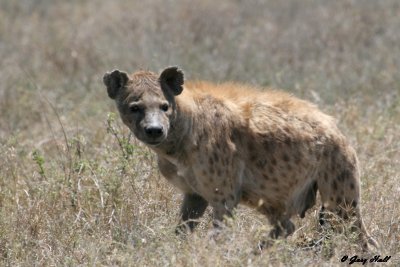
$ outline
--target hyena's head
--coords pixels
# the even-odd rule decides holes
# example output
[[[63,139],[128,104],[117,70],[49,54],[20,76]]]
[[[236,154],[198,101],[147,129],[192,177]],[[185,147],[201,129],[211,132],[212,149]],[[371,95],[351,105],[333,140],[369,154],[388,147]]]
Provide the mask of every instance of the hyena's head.
[[[184,77],[182,71],[176,67],[169,67],[162,71],[159,76],[154,73],[141,71],[133,74],[129,76],[127,73],[117,70],[104,74],[103,81],[106,86],[109,97],[115,100],[122,120],[126,124],[139,140],[149,145],[159,145],[167,138],[171,123],[176,115],[175,96],[180,94],[183,89]]]

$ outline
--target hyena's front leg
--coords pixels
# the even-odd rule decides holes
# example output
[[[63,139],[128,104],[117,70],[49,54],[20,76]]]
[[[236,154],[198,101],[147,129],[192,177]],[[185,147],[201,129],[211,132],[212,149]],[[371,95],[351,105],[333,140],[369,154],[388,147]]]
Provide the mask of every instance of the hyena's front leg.
[[[213,197],[213,201],[210,202],[210,204],[213,208],[213,223],[214,227],[219,228],[221,227],[224,219],[227,218],[231,218],[233,214],[233,211],[236,207],[240,201],[241,196],[240,192],[240,188],[233,188],[233,189],[225,192],[225,194],[217,194]]]
[[[223,177],[219,182],[220,184],[216,185],[213,189],[210,204],[213,208],[213,223],[214,227],[219,228],[222,224],[224,217],[232,217],[232,213],[240,201],[241,197],[242,189],[242,184],[244,168],[244,164],[240,161],[236,163],[232,161],[236,168],[232,168],[230,176]]]
[[[229,207],[225,204],[227,203],[219,202],[221,203],[214,203],[212,204],[213,208],[213,226],[217,229],[218,229],[223,225],[223,221],[225,217],[231,218],[232,216],[233,207]]]
[[[208,205],[208,203],[205,199],[198,195],[193,193],[194,194],[185,194],[180,213],[181,221],[179,225],[177,226],[176,231],[177,234],[184,233],[188,230],[193,231],[198,223],[196,219],[200,218],[204,213]]]

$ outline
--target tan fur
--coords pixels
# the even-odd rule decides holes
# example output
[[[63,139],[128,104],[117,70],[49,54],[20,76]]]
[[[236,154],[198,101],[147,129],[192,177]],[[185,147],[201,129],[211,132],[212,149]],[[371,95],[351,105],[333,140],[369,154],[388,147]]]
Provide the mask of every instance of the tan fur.
[[[199,217],[207,204],[213,206],[215,222],[221,221],[240,203],[253,207],[265,214],[273,226],[272,237],[285,236],[294,232],[294,226],[289,219],[296,214],[304,217],[305,211],[315,204],[316,192],[320,191],[323,209],[337,213],[344,218],[355,217],[355,227],[360,230],[360,237],[364,247],[369,242],[375,245],[374,241],[369,236],[363,224],[360,213],[360,194],[359,169],[356,153],[338,129],[332,117],[323,113],[314,105],[283,92],[250,87],[245,85],[232,83],[215,84],[201,81],[186,82],[182,92],[172,97],[168,86],[162,86],[162,78],[151,72],[139,72],[131,75],[126,86],[116,99],[123,120],[134,133],[139,131],[135,122],[128,119],[132,115],[123,107],[131,101],[130,96],[140,92],[142,99],[151,99],[150,103],[168,100],[172,108],[167,115],[157,115],[168,134],[160,144],[150,146],[158,155],[160,171],[170,182],[182,190],[186,197],[195,196],[199,198],[195,201],[184,203],[182,209],[183,221]],[[202,208],[193,208],[197,202]],[[151,94],[151,98],[146,98],[146,94]]]

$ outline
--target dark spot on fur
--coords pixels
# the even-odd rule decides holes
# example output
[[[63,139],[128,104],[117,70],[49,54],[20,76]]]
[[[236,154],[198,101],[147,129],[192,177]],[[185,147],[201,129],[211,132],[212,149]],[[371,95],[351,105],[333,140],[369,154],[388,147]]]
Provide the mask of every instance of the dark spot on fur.
[[[290,171],[292,171],[293,168],[292,168],[291,164],[288,164],[287,166],[287,170]]]
[[[336,165],[332,163],[330,166],[330,170],[333,174],[335,172],[336,166]]]
[[[301,161],[301,153],[300,151],[296,151],[298,152],[294,153],[294,161],[296,165],[299,165]]]
[[[248,148],[249,152],[251,152],[255,150],[255,148],[253,142],[249,142],[248,144]]]
[[[312,128],[312,129],[316,129],[318,125],[318,123],[316,122],[311,122],[310,124]]]
[[[235,141],[239,140],[240,136],[239,130],[235,129],[231,132],[231,134],[230,139],[231,137],[232,142],[237,142]]]
[[[219,159],[218,155],[214,150],[213,155],[214,159],[217,164],[219,160]]]
[[[221,169],[218,169],[217,172],[217,176],[220,177],[222,176],[222,172]]]
[[[336,181],[333,181],[332,184],[333,190],[336,191],[338,190],[338,187]]]
[[[265,180],[269,180],[269,179],[268,175],[264,174],[263,173],[263,177]]]
[[[261,190],[265,190],[266,188],[267,187],[263,184],[261,184],[260,187]]]
[[[274,142],[268,141],[264,141],[263,144],[263,146],[266,151],[266,152],[273,153],[275,149],[275,145],[276,146]]]
[[[229,196],[231,200],[235,200],[235,196],[233,194],[229,194],[231,195]]]
[[[227,181],[225,180],[223,180],[223,186],[225,187],[227,185]]]
[[[272,180],[274,183],[278,183],[278,181],[276,177],[273,177]]]
[[[268,168],[270,173],[273,174],[274,172],[274,167],[271,165],[270,164]]]
[[[210,156],[209,161],[209,165],[211,165],[211,167],[214,163],[212,158]]]
[[[227,152],[227,147],[225,143],[222,147],[223,148],[219,151],[223,151],[221,152],[225,153]]]
[[[225,160],[225,166],[229,165],[230,164],[230,160],[229,157],[226,157]]]
[[[328,176],[329,176],[328,172],[325,172],[324,175],[325,182],[328,182]]]
[[[338,181],[343,182],[347,179],[348,179],[349,175],[350,175],[349,172],[350,171],[345,170],[341,172],[337,177]]]
[[[351,204],[351,205],[353,208],[357,207],[358,204],[357,201],[353,200]]]
[[[256,164],[256,167],[260,169],[263,169],[265,167],[266,161],[265,159],[261,160],[258,160]]]
[[[199,134],[198,137],[198,141],[202,141],[204,138],[202,134]]]
[[[277,164],[277,160],[274,158],[272,158],[271,162],[273,166],[276,166]]]
[[[331,196],[330,199],[333,203],[334,200],[334,197]]]
[[[288,136],[286,136],[284,140],[284,143],[289,147],[293,146],[292,145],[292,141],[290,137]],[[289,128],[287,132],[288,133],[290,133]]]
[[[355,189],[354,183],[350,183],[350,187],[352,191],[353,190]]]
[[[342,198],[339,196],[337,196],[336,199],[336,204],[338,204],[338,205],[342,202]]]
[[[211,167],[209,171],[211,175],[214,175],[215,171],[213,167]]]

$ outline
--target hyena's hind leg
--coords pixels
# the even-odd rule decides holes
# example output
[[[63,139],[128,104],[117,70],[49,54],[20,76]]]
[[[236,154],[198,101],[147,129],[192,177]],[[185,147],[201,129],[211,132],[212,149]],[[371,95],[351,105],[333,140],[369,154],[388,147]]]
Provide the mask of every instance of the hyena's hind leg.
[[[318,188],[321,196],[322,206],[319,217],[320,223],[334,227],[332,219],[326,212],[331,212],[339,216],[343,221],[352,223],[351,230],[356,233],[358,233],[358,241],[364,251],[369,250],[371,245],[376,248],[378,248],[378,243],[368,234],[361,216],[360,207],[360,187],[359,176],[357,166],[346,164],[342,165],[335,165],[334,167],[327,168],[326,172],[322,174],[318,180]]]
[[[345,222],[352,222],[351,229],[352,232],[358,233],[358,241],[364,251],[371,251],[371,246],[376,249],[379,249],[379,246],[376,240],[370,236],[365,226],[360,212],[360,209],[353,201],[350,205],[346,202],[341,202],[334,208],[326,208],[323,205],[319,213],[319,222],[322,227],[327,228],[332,228],[336,230],[337,227],[332,223],[333,219],[330,213],[333,213],[337,215]]]
[[[279,220],[278,220],[274,223],[273,224],[273,229],[270,231],[269,236],[274,239],[276,239],[280,237],[286,237],[290,235],[294,232],[295,228],[295,226],[292,221],[288,218],[283,218]]]
[[[181,221],[179,225],[178,225],[176,229],[176,233],[179,234],[194,230],[198,223],[197,219],[201,217],[204,213],[208,205],[208,203],[205,199],[200,196],[196,194],[185,194],[184,197],[180,212]]]
[[[264,204],[257,209],[265,215],[268,219],[273,228],[268,234],[269,240],[263,240],[259,242],[258,249],[260,250],[265,249],[269,247],[273,244],[273,239],[284,238],[292,234],[295,230],[295,226],[291,220],[289,216],[285,215],[278,209],[273,208]]]
[[[282,209],[276,209],[263,205],[259,210],[267,216],[269,220],[273,227],[268,236],[272,239],[277,239],[281,237],[286,237],[292,234],[295,230],[295,226],[290,219],[292,215],[299,214],[301,218],[304,218],[306,211],[314,206],[316,202],[316,196],[318,188],[317,185],[317,181],[311,180],[307,183],[295,193],[293,198],[287,208],[286,212],[282,213]],[[259,246],[260,249],[268,247],[271,242],[262,241]]]

